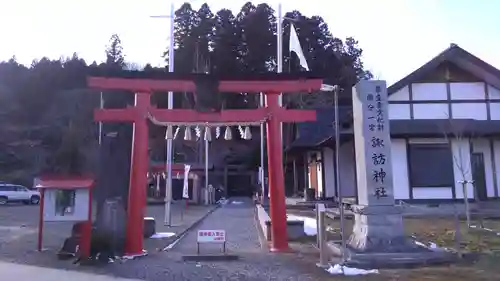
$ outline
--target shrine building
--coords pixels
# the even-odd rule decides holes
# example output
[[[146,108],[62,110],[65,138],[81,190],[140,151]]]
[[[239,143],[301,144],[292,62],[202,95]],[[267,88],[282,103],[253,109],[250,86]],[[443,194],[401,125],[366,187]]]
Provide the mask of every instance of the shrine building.
[[[500,186],[500,70],[456,45],[452,44],[446,50],[404,78],[388,87],[394,193],[395,199],[414,203],[463,201],[464,195],[461,181],[467,181],[467,199],[482,201],[499,198]],[[340,184],[335,181],[335,159],[334,108],[329,108],[317,110],[317,121],[297,124],[292,130],[294,137],[286,146],[288,179],[288,194],[303,194],[306,189],[313,189],[315,198],[335,198],[338,193],[337,185],[341,187],[343,196],[356,199],[356,161],[354,155],[354,139],[352,125],[352,102],[350,94],[344,94],[339,100],[340,149],[339,153]]]

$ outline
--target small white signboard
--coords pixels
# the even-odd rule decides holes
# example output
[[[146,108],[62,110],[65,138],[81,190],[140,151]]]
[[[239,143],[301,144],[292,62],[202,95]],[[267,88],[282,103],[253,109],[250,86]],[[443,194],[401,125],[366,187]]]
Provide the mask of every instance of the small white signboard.
[[[200,243],[225,243],[226,241],[226,234],[225,230],[199,230],[198,233],[197,238],[197,242]]]
[[[200,244],[214,243],[223,245],[223,249],[222,250],[225,254],[226,250],[226,231],[224,230],[198,230],[197,235],[197,250],[198,256],[200,253]]]

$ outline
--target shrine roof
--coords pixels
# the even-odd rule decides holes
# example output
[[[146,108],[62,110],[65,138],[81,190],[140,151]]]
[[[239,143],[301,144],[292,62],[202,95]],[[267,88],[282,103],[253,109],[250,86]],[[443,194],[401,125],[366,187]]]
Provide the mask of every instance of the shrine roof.
[[[35,188],[46,189],[77,189],[90,188],[94,187],[94,183],[95,183],[93,178],[89,176],[76,176],[48,175],[44,175],[39,177],[35,181]]]
[[[448,136],[453,138],[470,137],[481,137],[496,136],[500,135],[500,120],[485,120],[463,119],[415,119],[411,120],[390,120],[390,125],[391,137],[441,137]],[[312,148],[332,144],[334,143],[335,133],[332,124],[334,120],[334,109],[325,109],[318,112],[317,121],[299,124],[299,131],[300,137],[289,146],[287,150],[298,148]],[[352,129],[345,129],[341,131],[341,138],[353,139],[353,134]],[[346,111],[349,112],[350,108],[346,106],[340,109],[339,114]]]
[[[402,88],[422,78],[434,70],[441,64],[445,62],[450,62],[488,83],[500,89],[500,70],[463,49],[457,45],[452,43],[449,47],[419,68],[387,88],[389,96]]]
[[[191,81],[199,77],[211,77],[220,81],[282,81],[308,79],[324,79],[324,76],[311,72],[287,73],[277,73],[273,72],[259,73],[241,73],[218,75],[220,74],[190,73],[171,73],[164,69],[156,69],[144,71],[126,70],[114,70],[95,68],[89,74],[90,77],[114,78],[135,79],[169,80],[183,80]]]

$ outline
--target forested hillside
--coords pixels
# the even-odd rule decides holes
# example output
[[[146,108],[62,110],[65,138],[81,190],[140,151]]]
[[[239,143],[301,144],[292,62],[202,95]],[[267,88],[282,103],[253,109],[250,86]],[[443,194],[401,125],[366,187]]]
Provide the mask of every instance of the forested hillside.
[[[97,151],[97,127],[92,118],[93,109],[99,106],[99,94],[86,89],[85,82],[86,76],[96,72],[112,72],[117,70],[135,68],[135,62],[126,60],[126,46],[122,46],[118,35],[112,35],[110,41],[103,49],[107,56],[106,62],[84,61],[75,53],[72,57],[55,60],[40,58],[28,66],[17,63],[15,56],[0,65],[0,180],[30,184],[33,176],[43,171],[65,172],[90,171],[95,167]],[[198,10],[193,10],[190,4],[184,4],[176,11],[175,28],[175,72],[188,73],[195,71],[208,71],[223,74],[266,72],[276,72],[276,20],[273,9],[266,4],[254,5],[248,2],[237,13],[229,10],[212,11],[206,3]],[[348,89],[358,80],[372,78],[371,72],[365,70],[361,58],[362,50],[354,38],[339,39],[330,33],[327,23],[319,16],[305,17],[298,11],[287,12],[285,17],[296,19],[295,24],[311,70],[322,75],[332,83],[337,83]],[[331,105],[331,97],[320,93],[305,95],[298,93],[286,101],[288,106],[312,108]],[[291,22],[284,20],[284,72],[301,71],[297,59],[289,56],[288,45]],[[225,108],[243,108],[256,105],[257,100],[246,95],[223,95]],[[106,107],[122,107],[131,102],[132,95],[112,95],[104,93]],[[159,93],[152,100],[160,107],[166,107],[167,96]],[[176,107],[189,106],[182,94],[177,94],[175,101]],[[162,128],[151,129],[152,136],[163,136]],[[166,71],[166,69],[156,70],[147,64],[143,71]],[[164,53],[168,65],[168,52]]]

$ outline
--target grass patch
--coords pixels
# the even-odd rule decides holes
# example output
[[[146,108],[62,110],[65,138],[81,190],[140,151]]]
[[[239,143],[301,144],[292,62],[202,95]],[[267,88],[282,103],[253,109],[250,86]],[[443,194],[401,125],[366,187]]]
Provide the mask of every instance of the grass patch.
[[[456,244],[457,235],[455,218],[452,217],[448,218],[405,218],[404,221],[406,234],[409,236],[415,236],[418,241],[425,243],[433,242],[441,247],[456,248]],[[460,221],[460,232],[458,237],[460,242],[460,250],[464,252],[470,252],[488,254],[500,253],[500,237],[496,233],[474,228],[468,228],[465,221]],[[330,236],[332,240],[341,240],[340,229],[340,220],[327,219],[327,223],[331,234]],[[485,227],[500,233],[500,221],[496,220],[484,220]],[[348,236],[351,234],[354,221],[349,219],[345,220],[346,231],[345,235]],[[479,221],[472,221],[472,225],[479,225]]]
[[[460,249],[462,253],[475,253],[479,256],[475,262],[462,263],[449,266],[444,266],[412,269],[398,270],[383,270],[380,275],[356,277],[355,280],[369,280],[373,281],[392,280],[425,281],[425,280],[440,281],[462,281],[479,280],[483,281],[500,280],[500,237],[496,233],[478,229],[468,228],[465,221],[460,221]],[[432,242],[440,246],[455,249],[457,244],[456,241],[457,235],[455,217],[425,218],[412,218],[404,218],[405,230],[407,235],[416,237],[419,242],[426,243]],[[340,220],[327,218],[326,220],[329,231],[329,240],[341,240],[340,227]],[[500,220],[483,220],[484,227],[500,232]],[[353,220],[345,219],[346,232],[345,234],[348,238],[352,232]],[[334,277],[329,280],[345,280],[340,277]],[[478,226],[481,222],[473,220],[471,223]],[[314,213],[307,214],[303,213],[299,215],[314,216]]]

